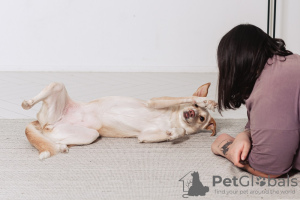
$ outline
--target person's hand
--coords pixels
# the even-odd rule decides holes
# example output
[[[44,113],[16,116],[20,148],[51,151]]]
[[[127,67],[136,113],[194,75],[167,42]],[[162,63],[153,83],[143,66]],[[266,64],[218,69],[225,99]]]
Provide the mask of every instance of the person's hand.
[[[232,144],[231,144],[229,149],[228,152],[228,158],[234,165],[238,167],[243,168],[247,163],[246,159],[250,150],[251,146],[250,136],[250,132],[246,131],[245,132],[239,133],[236,137]]]

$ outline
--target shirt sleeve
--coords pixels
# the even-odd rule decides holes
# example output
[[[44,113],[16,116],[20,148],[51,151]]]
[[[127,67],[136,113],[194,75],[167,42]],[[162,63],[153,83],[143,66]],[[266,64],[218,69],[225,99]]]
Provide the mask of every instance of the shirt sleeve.
[[[248,117],[248,121],[245,127],[245,131],[248,130],[246,131],[250,131],[250,123],[249,112],[247,112]]]
[[[246,129],[243,131],[250,131],[250,122],[248,120],[247,124],[246,124],[244,129]]]
[[[275,130],[265,129],[255,130],[251,129],[252,147],[248,157],[249,165],[254,169],[267,174],[274,175],[281,175],[287,173],[293,166],[293,160],[298,151],[299,141],[299,130]]]

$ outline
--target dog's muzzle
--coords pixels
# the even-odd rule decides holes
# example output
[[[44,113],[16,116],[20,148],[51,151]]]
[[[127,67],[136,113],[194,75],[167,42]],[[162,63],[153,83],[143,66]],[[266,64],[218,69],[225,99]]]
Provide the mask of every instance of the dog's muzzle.
[[[195,111],[193,110],[188,110],[190,111],[186,111],[183,113],[185,118],[187,119],[191,117],[195,117]]]

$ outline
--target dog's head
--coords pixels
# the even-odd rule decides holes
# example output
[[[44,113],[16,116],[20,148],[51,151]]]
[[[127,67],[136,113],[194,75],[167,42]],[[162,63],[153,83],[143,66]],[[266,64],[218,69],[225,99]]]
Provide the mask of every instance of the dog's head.
[[[201,130],[211,130],[212,132],[211,136],[214,136],[216,133],[216,123],[209,113],[206,108],[201,107],[195,104],[196,105],[188,106],[184,107],[181,113],[181,118],[183,122],[184,127],[188,132],[195,133],[200,131]],[[195,96],[202,97],[206,97],[208,93],[208,90],[210,86],[210,83],[206,83],[198,88],[196,92],[192,95]]]

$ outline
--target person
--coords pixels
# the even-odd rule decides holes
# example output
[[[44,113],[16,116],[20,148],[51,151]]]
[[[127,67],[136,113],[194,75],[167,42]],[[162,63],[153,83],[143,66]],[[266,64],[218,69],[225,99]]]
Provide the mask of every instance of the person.
[[[285,42],[281,39],[273,39],[259,28],[250,24],[242,24],[235,27],[223,36],[219,44],[217,52],[217,58],[219,71],[218,94],[218,109],[220,113],[225,109],[237,109],[244,103],[247,109],[248,121],[244,131],[240,133],[234,138],[227,134],[222,134],[216,138],[211,147],[213,153],[225,157],[236,166],[245,170],[256,176],[276,178],[288,172],[293,168],[300,170],[299,136],[300,132],[300,56],[289,51],[285,47]]]

